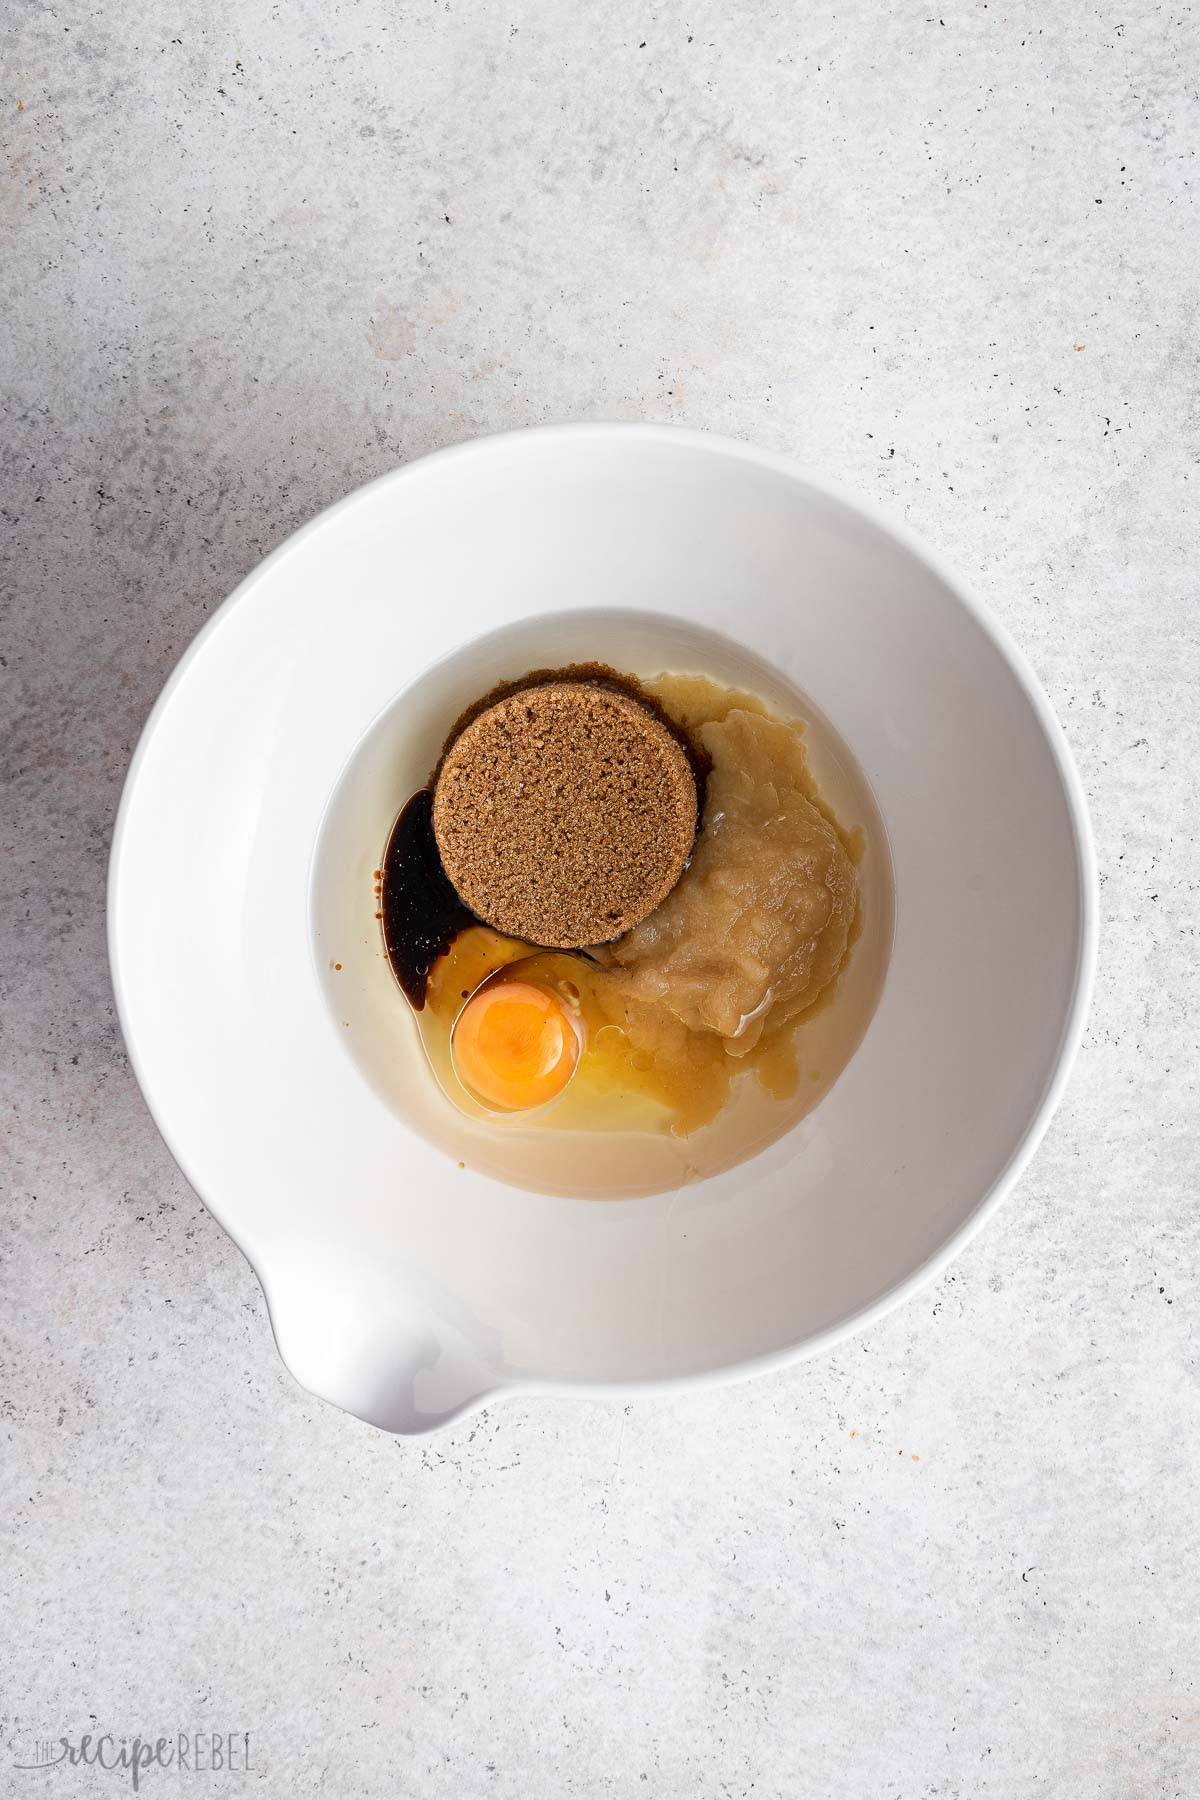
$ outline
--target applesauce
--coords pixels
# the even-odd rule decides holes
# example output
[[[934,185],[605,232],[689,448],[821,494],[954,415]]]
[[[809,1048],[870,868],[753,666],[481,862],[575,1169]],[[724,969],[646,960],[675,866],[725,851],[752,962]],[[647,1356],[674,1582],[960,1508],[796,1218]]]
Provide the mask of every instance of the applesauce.
[[[702,825],[688,870],[664,902],[640,926],[592,953],[611,979],[598,985],[599,1002],[626,1034],[634,1058],[651,1061],[655,1085],[673,1113],[673,1131],[686,1136],[717,1113],[736,1073],[752,1070],[776,1099],[795,1093],[799,1070],[789,1028],[835,983],[856,929],[860,889],[854,860],[862,847],[845,835],[820,799],[808,765],[803,725],[773,717],[760,699],[696,675],[665,675],[645,685],[657,700],[700,744],[711,759]]]

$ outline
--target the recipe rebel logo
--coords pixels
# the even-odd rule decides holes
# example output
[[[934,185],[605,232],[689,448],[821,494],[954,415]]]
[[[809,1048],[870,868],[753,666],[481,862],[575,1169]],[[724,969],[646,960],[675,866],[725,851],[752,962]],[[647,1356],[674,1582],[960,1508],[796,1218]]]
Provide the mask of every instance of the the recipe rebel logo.
[[[252,1773],[250,1732],[191,1732],[178,1730],[169,1734],[126,1735],[86,1733],[74,1738],[67,1736],[36,1740],[32,1759],[17,1759],[14,1764],[15,1770],[34,1773],[60,1767],[98,1768],[126,1778],[136,1793],[145,1774],[155,1769],[179,1775],[203,1775],[219,1777]]]

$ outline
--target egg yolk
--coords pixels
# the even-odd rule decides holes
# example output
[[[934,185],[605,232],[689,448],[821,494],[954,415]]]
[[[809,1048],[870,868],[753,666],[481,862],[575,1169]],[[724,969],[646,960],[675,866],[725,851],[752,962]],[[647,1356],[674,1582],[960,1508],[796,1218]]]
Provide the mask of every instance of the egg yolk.
[[[453,1062],[460,1081],[486,1105],[503,1110],[526,1110],[544,1105],[560,1093],[573,1074],[579,1058],[581,1039],[565,1007],[551,991],[531,983],[512,980],[486,983],[468,1002],[455,1023],[452,1039]]]

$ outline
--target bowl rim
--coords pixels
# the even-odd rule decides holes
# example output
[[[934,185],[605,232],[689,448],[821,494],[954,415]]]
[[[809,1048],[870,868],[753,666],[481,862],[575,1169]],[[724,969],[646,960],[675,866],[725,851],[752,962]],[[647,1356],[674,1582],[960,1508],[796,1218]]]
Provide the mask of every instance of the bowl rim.
[[[1070,997],[1052,1067],[1011,1154],[973,1210],[922,1263],[884,1292],[843,1319],[795,1343],[714,1368],[668,1376],[606,1381],[531,1378],[496,1382],[430,1422],[428,1429],[437,1429],[499,1400],[546,1395],[626,1398],[720,1386],[780,1370],[828,1352],[898,1308],[948,1267],[995,1215],[1031,1162],[1068,1084],[1082,1040],[1095,980],[1098,943],[1099,885],[1093,833],[1084,789],[1066,734],[1028,658],[1009,631],[959,574],[904,522],[839,481],[814,473],[799,459],[727,436],[678,425],[615,420],[526,426],[478,436],[422,454],[350,491],[293,531],[251,569],[199,629],[171,671],[143,725],[125,777],[113,827],[106,884],[106,941],[114,1000],[129,1063],[157,1132],[186,1180],[247,1261],[262,1288],[279,1356],[292,1373],[276,1329],[269,1271],[261,1270],[192,1174],[187,1155],[159,1115],[151,1096],[152,1086],[130,1019],[117,942],[116,899],[123,846],[137,788],[160,722],[199,653],[271,570],[337,517],[432,464],[443,466],[502,452],[534,437],[540,442],[635,441],[697,451],[760,468],[795,483],[864,522],[927,568],[964,608],[1008,666],[1040,725],[1061,783],[1073,835],[1079,897],[1077,950]]]

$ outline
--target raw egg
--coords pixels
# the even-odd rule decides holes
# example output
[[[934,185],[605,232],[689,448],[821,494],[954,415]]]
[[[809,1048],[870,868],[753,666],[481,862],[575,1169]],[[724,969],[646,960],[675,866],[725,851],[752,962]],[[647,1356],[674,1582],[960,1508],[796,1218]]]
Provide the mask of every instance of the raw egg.
[[[456,1020],[451,1037],[451,1057],[460,1082],[485,1106],[503,1111],[526,1111],[543,1106],[560,1094],[574,1074],[581,1052],[580,1030],[568,1008],[553,990],[521,979],[489,980],[472,995]]]

